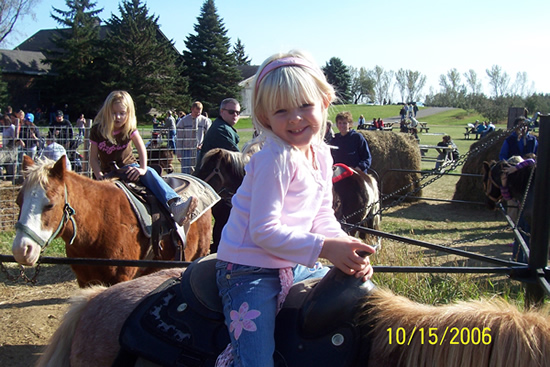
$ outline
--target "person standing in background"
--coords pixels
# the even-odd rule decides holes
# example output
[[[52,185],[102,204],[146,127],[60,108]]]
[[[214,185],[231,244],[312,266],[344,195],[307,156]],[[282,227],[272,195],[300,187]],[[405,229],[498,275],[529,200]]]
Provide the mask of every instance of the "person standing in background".
[[[176,153],[181,165],[181,172],[190,174],[193,173],[196,163],[198,150],[201,148],[206,131],[210,128],[210,120],[206,117],[201,115],[203,107],[202,103],[197,101],[192,104],[191,113],[181,118],[176,127]]]
[[[176,144],[176,122],[173,116],[172,117],[172,112],[173,111],[169,110],[167,112],[167,116],[164,121],[164,128],[167,130],[168,134],[168,144],[167,142],[168,149],[172,150],[175,154]]]

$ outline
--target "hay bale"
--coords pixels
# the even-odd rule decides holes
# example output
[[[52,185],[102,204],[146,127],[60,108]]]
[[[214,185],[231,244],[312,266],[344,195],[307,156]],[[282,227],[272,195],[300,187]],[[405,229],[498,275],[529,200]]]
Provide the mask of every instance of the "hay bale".
[[[484,161],[498,160],[500,150],[504,141],[510,134],[500,129],[491,133],[474,143],[470,146],[470,155],[465,162],[462,169],[462,173],[477,174],[481,174]],[[486,197],[484,191],[482,179],[477,177],[469,177],[461,176],[456,185],[453,200],[486,202]],[[480,149],[478,152],[471,152],[478,148]]]
[[[420,152],[417,141],[409,134],[405,134],[380,130],[370,131],[360,130],[359,133],[363,134],[367,141],[372,155],[372,163],[371,168],[378,174],[379,184],[379,188],[382,196],[389,194],[409,185],[412,185],[401,192],[397,195],[403,195],[418,188],[419,183],[410,184],[420,179],[420,173],[409,173],[389,171],[392,169],[398,169],[419,171],[421,168],[421,159]],[[414,196],[422,196],[422,190],[419,190]]]

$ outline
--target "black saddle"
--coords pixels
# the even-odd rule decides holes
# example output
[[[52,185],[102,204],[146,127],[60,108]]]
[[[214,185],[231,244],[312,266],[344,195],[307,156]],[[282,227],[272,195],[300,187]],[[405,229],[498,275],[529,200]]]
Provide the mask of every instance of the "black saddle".
[[[180,278],[168,280],[145,298],[125,322],[119,338],[121,349],[113,366],[133,366],[138,356],[163,366],[201,367],[214,366],[217,357],[227,346],[230,341],[222,312],[222,306],[215,280],[215,254],[192,263]],[[322,280],[299,282],[292,287],[277,317],[275,335],[276,341],[275,366],[350,366],[369,353],[356,327],[355,313],[361,300],[372,292],[374,285],[370,282],[364,283],[333,268]]]

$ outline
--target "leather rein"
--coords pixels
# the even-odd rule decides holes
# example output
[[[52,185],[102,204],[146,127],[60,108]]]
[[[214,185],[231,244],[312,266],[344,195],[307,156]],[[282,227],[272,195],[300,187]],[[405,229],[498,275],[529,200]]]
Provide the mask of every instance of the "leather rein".
[[[77,233],[77,226],[75,221],[73,217],[76,213],[69,203],[67,189],[66,185],[64,185],[65,202],[63,210],[63,215],[59,224],[57,228],[47,241],[46,241],[39,236],[29,227],[19,221],[15,223],[15,229],[20,230],[35,241],[42,249],[43,252],[47,246],[57,237],[67,222],[70,220],[74,228],[73,233],[69,245],[72,245],[76,237]]]

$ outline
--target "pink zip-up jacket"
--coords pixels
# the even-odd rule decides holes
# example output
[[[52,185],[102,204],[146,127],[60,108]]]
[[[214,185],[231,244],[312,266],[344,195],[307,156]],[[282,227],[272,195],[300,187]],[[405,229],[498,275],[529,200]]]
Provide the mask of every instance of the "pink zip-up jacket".
[[[298,264],[312,267],[318,259],[325,238],[347,236],[334,216],[332,205],[332,157],[327,144],[313,146],[317,167],[317,171],[306,159],[304,155],[288,145],[268,137],[261,151],[253,155],[246,167],[246,174],[243,182],[232,199],[233,207],[228,221],[223,230],[217,256],[219,260],[245,265],[276,269],[294,266]]]

